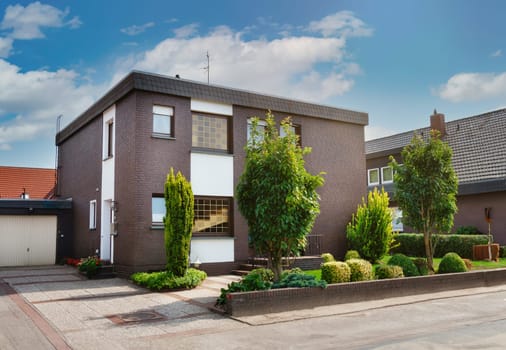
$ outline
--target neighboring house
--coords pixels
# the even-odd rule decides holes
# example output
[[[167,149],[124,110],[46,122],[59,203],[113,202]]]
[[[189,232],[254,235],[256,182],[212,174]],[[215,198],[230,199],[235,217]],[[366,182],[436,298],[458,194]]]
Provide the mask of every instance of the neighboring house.
[[[278,122],[286,116],[292,116],[295,132],[301,136],[301,145],[313,147],[312,153],[306,157],[306,166],[311,173],[326,172],[325,184],[319,191],[321,198],[321,212],[312,230],[320,251],[342,255],[345,250],[345,227],[365,191],[364,126],[369,122],[367,114],[158,75],[133,71],[55,137],[59,152],[57,195],[61,198],[73,198],[74,254],[79,257],[95,254],[114,263],[120,275],[135,271],[161,269],[165,263],[163,220],[165,210],[163,198],[164,182],[171,167],[183,173],[191,182],[195,198],[195,223],[191,246],[191,262],[199,260],[203,269],[212,274],[227,272],[253,255],[248,245],[248,229],[234,198],[235,187],[243,170],[250,117],[264,118],[267,110],[272,110]]]
[[[56,176],[56,171],[52,169],[46,169],[0,166],[0,266],[48,265],[54,263],[69,255],[72,244],[71,224],[71,214],[72,202],[67,200],[57,200],[53,199]]]
[[[18,167],[0,166],[0,198],[5,199],[25,198],[26,199],[49,199],[53,197],[56,177],[56,173],[55,169],[36,168]]]
[[[445,123],[444,115],[436,112],[430,118],[430,127],[372,140],[366,142],[367,179],[369,189],[378,186],[382,186],[392,195],[394,186],[392,169],[388,166],[390,154],[394,156],[398,162],[402,163],[401,154],[402,148],[409,144],[415,133],[428,138],[431,128],[439,130],[444,140],[453,150],[452,163],[459,181],[457,201],[458,209],[454,222],[454,229],[463,226],[474,226],[484,233],[488,232],[488,225],[485,219],[485,208],[491,208],[491,214],[492,220],[491,231],[496,242],[506,245],[506,108],[495,111],[452,121]]]

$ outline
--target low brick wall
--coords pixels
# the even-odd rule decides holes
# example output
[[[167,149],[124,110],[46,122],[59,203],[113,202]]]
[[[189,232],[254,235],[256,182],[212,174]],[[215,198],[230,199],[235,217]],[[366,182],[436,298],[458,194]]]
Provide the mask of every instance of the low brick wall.
[[[328,285],[326,289],[318,288],[298,288],[276,289],[264,291],[233,293],[229,294],[226,305],[226,312],[234,316],[246,316],[312,308],[322,306],[374,300],[395,297],[471,288],[492,286],[506,284],[506,269],[473,271],[465,273],[446,274],[438,275],[358,282]]]

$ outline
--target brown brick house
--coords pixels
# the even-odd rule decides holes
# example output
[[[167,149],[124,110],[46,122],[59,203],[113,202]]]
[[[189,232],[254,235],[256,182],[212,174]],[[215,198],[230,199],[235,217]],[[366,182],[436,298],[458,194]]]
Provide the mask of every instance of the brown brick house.
[[[319,237],[320,250],[341,254],[345,251],[345,226],[365,191],[364,126],[368,121],[368,114],[173,78],[135,71],[131,73],[57,135],[56,142],[59,148],[58,181],[58,197],[73,199],[74,253],[77,257],[98,253],[101,257],[112,261],[120,273],[161,268],[165,264],[162,219],[165,211],[162,197],[165,179],[170,167],[181,171],[191,182],[195,197],[195,224],[191,247],[191,261],[200,260],[204,269],[211,273],[226,272],[249,258],[247,225],[238,210],[234,197],[235,187],[242,172],[250,117],[263,117],[269,108],[279,121],[286,116],[292,116],[296,132],[301,135],[301,145],[312,147],[313,151],[307,158],[306,166],[312,173],[326,171],[325,184],[321,190],[321,212],[312,232]]]
[[[378,186],[382,186],[392,195],[394,187],[391,169],[388,165],[388,156],[393,155],[399,162],[402,148],[411,142],[414,132],[427,138],[431,128],[439,130],[453,151],[452,163],[459,181],[457,201],[458,209],[454,222],[454,229],[463,226],[474,226],[484,233],[488,232],[488,225],[485,219],[485,208],[492,208],[492,221],[491,230],[495,241],[506,245],[506,108],[494,111],[448,122],[444,121],[444,115],[436,112],[430,117],[430,127],[419,129],[366,142],[367,181],[369,189]]]

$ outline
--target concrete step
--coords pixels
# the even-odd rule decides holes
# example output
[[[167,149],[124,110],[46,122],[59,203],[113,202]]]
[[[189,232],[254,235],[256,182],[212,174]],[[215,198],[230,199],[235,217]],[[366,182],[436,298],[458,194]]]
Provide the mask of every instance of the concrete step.
[[[244,276],[248,274],[251,270],[233,270],[232,269],[231,274],[239,276]]]

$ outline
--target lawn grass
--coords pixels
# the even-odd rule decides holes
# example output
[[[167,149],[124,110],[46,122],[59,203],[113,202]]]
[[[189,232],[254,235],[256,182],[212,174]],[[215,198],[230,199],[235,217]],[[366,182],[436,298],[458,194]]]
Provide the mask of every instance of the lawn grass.
[[[500,258],[498,262],[493,261],[479,260],[472,260],[472,270],[480,270],[489,269],[502,268],[506,268],[506,258]],[[315,276],[319,281],[321,278],[321,272],[320,268],[315,270],[305,270],[304,273]],[[434,267],[437,272],[439,265],[442,258],[433,258]],[[382,258],[380,263],[387,264],[391,256],[386,256]],[[379,264],[375,264],[373,266],[375,267]]]

